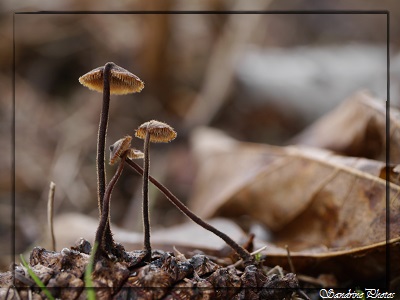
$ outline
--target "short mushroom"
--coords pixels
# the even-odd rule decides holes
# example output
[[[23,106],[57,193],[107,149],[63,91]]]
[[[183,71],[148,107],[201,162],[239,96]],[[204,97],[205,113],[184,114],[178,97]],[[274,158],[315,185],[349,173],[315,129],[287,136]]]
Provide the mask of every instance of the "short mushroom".
[[[149,154],[150,142],[157,143],[166,143],[171,141],[176,138],[177,134],[172,127],[165,123],[154,120],[152,120],[142,124],[135,132],[135,136],[139,138],[144,139],[144,151],[143,184],[143,213],[144,235],[144,245],[146,253],[146,259],[151,260],[150,228],[149,214],[148,193],[148,187],[149,173],[150,163]]]
[[[130,147],[132,138],[132,137],[128,135],[123,138],[118,140],[114,144],[109,147],[110,153],[109,165],[114,165],[117,160],[121,158],[122,154],[126,151],[127,151],[127,158],[132,159],[130,160],[137,159],[141,159],[145,158],[143,152],[137,149],[133,148]]]
[[[97,258],[104,254],[109,254],[113,251],[115,246],[114,241],[112,237],[110,225],[110,205],[111,195],[115,185],[121,175],[126,157],[130,157],[130,159],[139,158],[143,158],[143,154],[141,151],[131,148],[130,148],[132,137],[128,135],[123,138],[118,140],[114,144],[109,147],[110,151],[110,165],[113,165],[120,158],[120,162],[118,168],[115,174],[107,186],[105,192],[104,199],[103,208],[100,219],[98,228],[96,234],[95,242],[97,243],[99,251],[96,256]]]
[[[110,153],[109,165],[114,165],[116,161],[120,158],[122,154],[130,148],[132,137],[128,135],[123,138],[120,139],[113,144],[109,147]]]
[[[132,137],[130,136],[125,136],[125,137],[119,140],[109,147],[110,153],[109,165],[114,165],[117,160],[121,158],[122,154],[126,151],[127,151],[127,158],[132,160],[135,159],[141,159],[145,158],[143,152],[139,150],[134,148],[130,148],[131,141]]]
[[[110,99],[110,94],[120,95],[139,92],[143,89],[144,83],[135,75],[111,62],[108,62],[102,67],[97,68],[85,74],[78,79],[80,83],[92,90],[103,93],[103,102],[98,132],[97,143],[97,185],[98,199],[99,213],[101,217],[103,207],[103,201],[106,187],[105,160],[105,149],[108,119]]]

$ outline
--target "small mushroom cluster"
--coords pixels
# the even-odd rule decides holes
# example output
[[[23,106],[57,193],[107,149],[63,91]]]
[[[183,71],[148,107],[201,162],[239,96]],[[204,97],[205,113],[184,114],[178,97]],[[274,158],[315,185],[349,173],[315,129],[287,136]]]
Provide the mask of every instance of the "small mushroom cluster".
[[[118,167],[115,174],[107,185],[105,181],[105,148],[110,100],[110,94],[124,94],[140,92],[145,84],[135,75],[111,62],[104,65],[106,66],[94,69],[79,78],[79,82],[90,89],[103,93],[103,105],[100,120],[97,144],[97,161],[98,202],[100,218],[95,240],[98,245],[95,260],[113,255],[119,258],[123,256],[113,239],[110,224],[110,202],[113,189],[122,173],[125,163],[143,177],[142,201],[144,234],[144,261],[151,262],[150,227],[148,185],[149,180],[181,211],[196,223],[217,235],[236,251],[246,264],[252,263],[254,260],[248,251],[239,245],[229,237],[201,219],[188,209],[184,204],[159,182],[149,175],[150,165],[150,143],[166,143],[175,139],[177,134],[173,128],[167,124],[159,121],[153,120],[143,123],[135,132],[135,136],[144,140],[143,152],[131,147],[132,137],[128,135],[117,141],[109,147],[110,153],[110,164],[113,165],[119,161]],[[144,159],[143,169],[133,161],[135,159]]]

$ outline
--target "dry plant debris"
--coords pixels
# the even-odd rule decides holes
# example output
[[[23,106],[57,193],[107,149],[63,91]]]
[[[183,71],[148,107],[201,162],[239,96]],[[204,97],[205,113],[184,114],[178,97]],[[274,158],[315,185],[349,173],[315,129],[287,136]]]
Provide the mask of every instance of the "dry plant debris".
[[[390,139],[390,147],[396,150],[391,157],[392,164],[387,166],[382,156],[386,132],[384,103],[364,93],[357,93],[334,111],[300,134],[296,141],[310,145],[294,145],[282,147],[259,144],[239,142],[218,131],[206,128],[200,129],[193,135],[193,150],[199,163],[198,176],[190,207],[202,217],[236,217],[244,214],[268,227],[272,232],[272,243],[282,248],[289,244],[292,259],[297,271],[315,275],[319,272],[329,272],[339,278],[339,282],[373,280],[384,277],[386,269],[386,251],[391,250],[391,269],[393,278],[400,275],[399,264],[393,263],[399,260],[400,230],[399,216],[400,206],[400,187],[398,167],[398,138]],[[391,138],[398,136],[400,120],[398,111],[392,108],[390,112]],[[286,256],[280,251],[269,250],[269,261],[288,267]],[[359,157],[342,155],[358,152]],[[388,239],[386,242],[386,229],[390,228]],[[373,144],[378,147],[372,152]]]
[[[299,284],[295,274],[289,273],[278,275],[274,273],[268,274],[268,268],[250,265],[245,268],[237,268],[232,265],[218,265],[203,254],[197,254],[188,259],[181,253],[176,254],[159,250],[154,250],[151,263],[143,264],[142,260],[145,255],[145,251],[126,252],[125,260],[117,262],[106,259],[99,260],[95,265],[92,277],[96,293],[96,299],[240,299],[285,299],[291,299],[292,294],[307,300],[307,297],[299,293]],[[42,248],[34,248],[30,257],[30,266],[55,297],[65,299],[85,299],[86,293],[83,279],[83,275],[89,260],[90,243],[82,239],[79,243],[70,249],[64,249],[60,252],[48,251]],[[21,299],[29,299],[29,290],[33,290],[36,299],[45,299],[44,294],[37,288],[33,287],[32,281],[24,268],[17,266],[15,285],[13,293],[18,293]],[[0,278],[2,287],[13,285],[12,277],[9,272]]]
[[[347,156],[362,157],[385,161],[386,153],[386,121],[388,121],[390,130],[389,134],[390,142],[390,162],[394,164],[400,164],[400,114],[398,110],[394,108],[390,109],[390,114],[388,120],[386,120],[386,102],[373,97],[365,91],[361,91],[350,97],[335,109],[315,122],[292,140],[293,143],[307,145],[318,148],[328,149]]]

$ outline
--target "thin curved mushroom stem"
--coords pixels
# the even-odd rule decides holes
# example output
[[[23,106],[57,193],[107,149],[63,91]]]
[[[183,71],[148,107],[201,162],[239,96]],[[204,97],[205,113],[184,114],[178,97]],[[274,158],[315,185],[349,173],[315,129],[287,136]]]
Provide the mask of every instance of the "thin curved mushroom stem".
[[[111,71],[115,64],[111,62],[105,64],[103,72],[103,103],[100,120],[98,134],[97,161],[98,189],[98,203],[100,216],[103,214],[104,198],[106,187],[105,155],[105,148],[107,131],[109,115],[110,97],[110,83]],[[106,245],[113,244],[113,240],[109,222],[107,222],[104,234],[104,237]]]
[[[146,260],[150,261],[151,259],[150,231],[149,208],[148,186],[149,176],[150,161],[149,157],[150,137],[150,133],[151,132],[147,131],[144,142],[144,166],[142,174],[143,178],[143,200],[142,205],[143,215],[144,237],[144,245],[146,253]]]
[[[163,185],[150,175],[149,180],[165,195],[170,202],[176,206],[179,210],[196,223],[204,228],[209,231],[215,234],[227,243],[242,259],[244,264],[247,265],[254,264],[254,260],[250,253],[245,249],[238,244],[227,235],[206,222],[199,217],[195,214],[186,206],[171,192]],[[133,161],[128,159],[126,161],[128,165],[136,171],[139,175],[143,176],[144,170],[137,164]]]
[[[103,208],[98,228],[96,233],[95,242],[97,242],[98,248],[95,256],[97,260],[101,256],[110,252],[110,251],[114,245],[114,243],[111,232],[110,225],[110,205],[111,195],[115,185],[120,177],[123,170],[124,164],[128,151],[125,151],[121,157],[119,165],[115,174],[110,181],[105,191],[104,197]],[[107,240],[108,237],[106,235],[108,231],[106,230],[110,230],[111,241]]]
[[[103,207],[103,202],[106,186],[105,179],[106,175],[105,170],[105,150],[106,138],[108,123],[109,114],[110,98],[110,84],[111,70],[115,64],[109,62],[105,64],[103,72],[103,102],[98,132],[97,159],[97,174],[99,211],[101,216]]]

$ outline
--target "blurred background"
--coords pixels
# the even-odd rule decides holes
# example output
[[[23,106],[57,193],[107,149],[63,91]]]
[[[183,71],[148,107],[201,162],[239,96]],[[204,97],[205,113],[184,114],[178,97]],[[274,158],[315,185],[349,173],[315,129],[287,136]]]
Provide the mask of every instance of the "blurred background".
[[[97,218],[98,212],[96,194],[96,141],[102,95],[79,85],[78,78],[90,70],[112,61],[135,74],[145,82],[145,88],[138,94],[111,97],[107,147],[126,134],[133,135],[136,127],[152,118],[165,122],[176,129],[178,136],[171,144],[151,145],[151,174],[165,184],[184,202],[190,201],[191,189],[196,178],[196,165],[191,154],[189,141],[192,130],[200,126],[211,126],[222,130],[239,140],[279,145],[283,145],[308,125],[360,89],[365,89],[386,100],[386,34],[387,18],[386,14],[302,14],[265,14],[261,13],[241,14],[221,13],[226,10],[313,10],[386,9],[391,11],[391,106],[399,106],[400,57],[398,53],[400,28],[395,26],[400,13],[400,2],[390,1],[271,1],[234,2],[218,0],[200,1],[159,1],[144,4],[137,1],[103,5],[93,1],[27,2],[21,7],[10,0],[1,3],[0,29],[3,42],[0,46],[1,130],[0,204],[1,270],[7,269],[11,261],[12,211],[10,174],[12,146],[11,141],[12,108],[15,104],[15,252],[22,253],[47,234],[47,198],[50,181],[56,182],[55,215],[72,212]],[[113,192],[111,210],[113,223],[128,230],[141,232],[141,179],[127,168]],[[156,191],[151,190],[151,220],[154,230],[183,222],[185,218]],[[46,10],[81,11],[94,9],[128,11],[171,11],[167,14],[157,13],[56,13],[14,14],[14,37],[12,23],[13,12]],[[15,60],[15,103],[12,100],[13,41]],[[107,178],[111,178],[116,168],[107,165]],[[133,139],[133,147],[142,148],[142,140]],[[219,13],[195,13],[199,11],[214,11]],[[193,11],[189,13],[176,13],[183,10]]]

